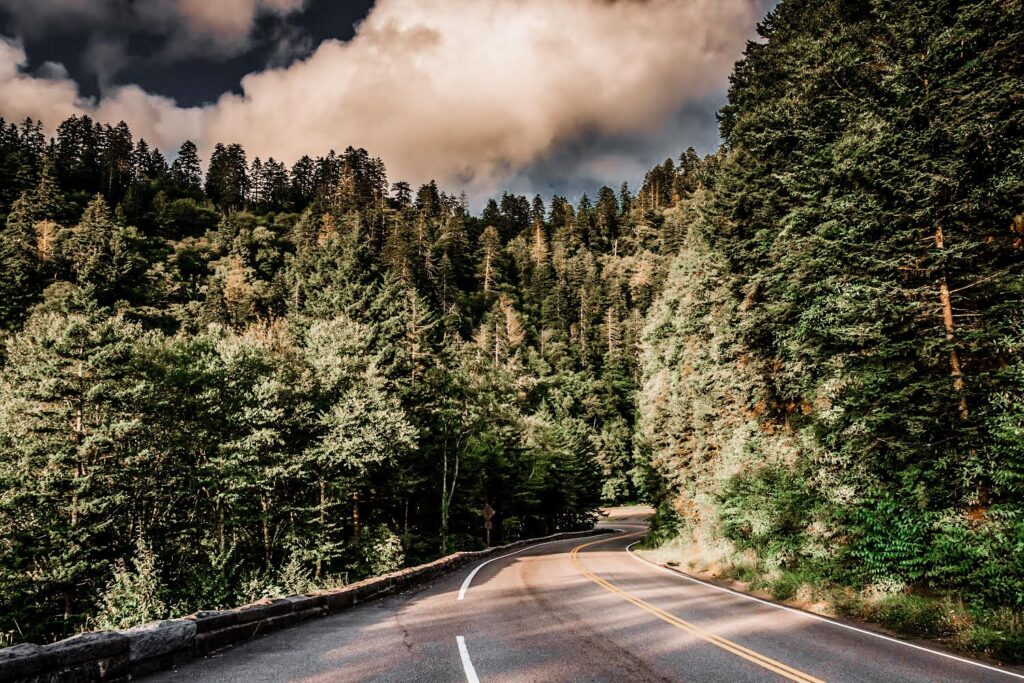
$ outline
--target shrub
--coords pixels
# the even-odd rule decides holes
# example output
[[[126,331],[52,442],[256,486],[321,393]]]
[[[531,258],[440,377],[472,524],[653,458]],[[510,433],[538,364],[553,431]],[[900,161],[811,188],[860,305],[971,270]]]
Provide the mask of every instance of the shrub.
[[[656,548],[681,535],[684,529],[684,521],[676,511],[668,504],[663,503],[657,507],[655,514],[649,522],[648,531],[643,540],[641,547],[646,548]]]
[[[363,558],[371,576],[380,575],[398,570],[403,566],[405,559],[404,551],[400,537],[393,532],[385,525],[376,525],[369,533],[363,544]]]
[[[116,629],[127,628],[165,617],[168,609],[161,596],[162,588],[156,565],[156,557],[144,540],[139,539],[136,544],[136,553],[129,563],[120,560],[115,563],[113,575],[99,601],[95,625],[98,629]]]
[[[946,603],[914,595],[897,594],[884,597],[867,608],[869,616],[883,625],[891,628],[902,634],[924,637],[941,637],[952,632],[950,616],[951,606]]]

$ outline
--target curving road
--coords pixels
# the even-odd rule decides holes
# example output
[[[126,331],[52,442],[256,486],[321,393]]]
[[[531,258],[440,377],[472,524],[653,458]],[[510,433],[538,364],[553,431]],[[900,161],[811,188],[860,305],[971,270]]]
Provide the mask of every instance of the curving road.
[[[820,681],[1024,681],[1024,672],[964,660],[711,586],[640,560],[626,550],[646,528],[642,517],[627,514],[606,522],[623,533],[595,538],[560,541],[536,546],[462,570],[416,592],[399,594],[262,638],[146,680],[223,683],[365,681],[416,683],[423,681],[513,682],[588,681],[797,681],[805,683]]]

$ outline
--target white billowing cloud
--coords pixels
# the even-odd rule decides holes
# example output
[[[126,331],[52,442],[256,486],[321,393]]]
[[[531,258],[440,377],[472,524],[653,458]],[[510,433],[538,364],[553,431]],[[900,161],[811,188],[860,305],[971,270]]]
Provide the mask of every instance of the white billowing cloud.
[[[28,63],[24,50],[18,43],[7,39],[0,39],[0,115],[11,121],[20,121],[26,117],[45,118],[51,126],[68,116],[80,114],[80,110],[76,103],[78,90],[76,84],[65,77],[61,79],[59,70],[52,63],[45,67],[46,75],[32,76],[22,72]],[[54,74],[59,78],[49,78]]]
[[[653,131],[668,123],[680,106],[722,89],[758,17],[757,0],[380,0],[349,42],[325,41],[307,58],[282,68],[251,74],[242,79],[242,95],[228,93],[204,108],[186,109],[130,86],[110,92],[98,103],[79,100],[72,82],[36,80],[17,67],[25,58],[13,44],[0,51],[0,114],[12,119],[12,108],[55,123],[72,110],[91,112],[102,119],[123,117],[136,133],[167,149],[189,136],[207,152],[216,141],[243,143],[249,154],[288,160],[354,144],[384,158],[392,175],[416,182],[435,177],[450,186],[489,191],[509,175],[584,134],[629,135]],[[275,10],[285,11],[300,3],[296,0],[272,0]],[[253,5],[253,0],[230,0],[225,5]],[[19,104],[14,91],[32,95]],[[203,22],[198,13],[190,21]]]
[[[147,93],[137,86],[124,86],[111,91],[99,102],[80,97],[77,86],[58,66],[47,62],[47,74],[38,76],[26,73],[27,58],[23,49],[17,42],[0,38],[0,116],[16,122],[28,117],[42,119],[51,134],[61,121],[71,116],[87,114],[100,121],[115,123],[121,120],[128,122],[136,136],[145,138],[163,149],[173,149],[186,139],[202,140],[203,136],[203,121],[205,114],[200,108],[179,108],[173,100]]]

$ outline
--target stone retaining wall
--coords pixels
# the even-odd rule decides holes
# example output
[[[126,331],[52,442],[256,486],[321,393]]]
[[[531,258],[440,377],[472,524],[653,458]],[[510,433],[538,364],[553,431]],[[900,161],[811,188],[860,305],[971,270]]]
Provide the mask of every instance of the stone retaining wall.
[[[608,530],[600,529],[582,532],[571,532],[517,542],[481,551],[461,552],[424,564],[315,594],[264,600],[229,610],[203,611],[183,618],[154,622],[126,630],[84,633],[49,645],[22,644],[0,650],[0,681],[12,683],[83,683],[128,681],[298,623],[349,608],[359,603],[394,591],[416,586],[481,558],[543,541],[575,538],[603,533]]]

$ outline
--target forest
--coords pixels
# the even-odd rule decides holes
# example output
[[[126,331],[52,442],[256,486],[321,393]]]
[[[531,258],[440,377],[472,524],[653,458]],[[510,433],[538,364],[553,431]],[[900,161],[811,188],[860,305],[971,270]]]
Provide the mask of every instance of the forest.
[[[484,543],[481,507],[495,508],[495,542],[590,526],[600,505],[646,499],[659,505],[649,543],[695,549],[787,599],[808,585],[963,605],[978,649],[1006,653],[1024,645],[1024,279],[1024,10],[1019,0],[953,2],[824,0],[780,3],[736,67],[720,122],[722,146],[704,158],[691,149],[651,169],[642,182],[575,198],[502,194],[474,216],[465,197],[389,179],[383,162],[361,148],[290,161],[253,158],[238,144],[217,144],[205,160],[190,141],[166,157],[119,124],[70,117],[48,139],[39,120],[0,123],[0,637],[6,642],[51,640],[83,629],[114,627],[351,581]]]
[[[636,439],[665,480],[659,538],[677,546],[780,598],[833,603],[834,613],[866,616],[912,636],[960,636],[954,645],[1024,660],[1024,297],[1024,56],[1024,5],[1020,2],[838,2],[782,2],[761,27],[762,41],[751,44],[732,76],[728,103],[719,114],[723,146],[702,182],[677,203],[686,234],[643,331]]]
[[[2,314],[5,343],[1,389],[0,610],[7,639],[50,639],[83,628],[116,626],[353,580],[484,544],[483,505],[497,510],[495,543],[591,525],[600,502],[636,498],[645,484],[632,447],[637,339],[662,271],[659,243],[671,235],[632,218],[667,204],[676,176],[671,164],[638,198],[603,187],[594,202],[504,195],[473,218],[464,198],[445,194],[432,182],[415,189],[400,181],[389,185],[383,163],[359,148],[298,160],[289,168],[274,159],[250,159],[239,145],[216,145],[204,176],[197,148],[185,142],[170,163],[122,124],[111,126],[80,117],[61,122],[52,140],[44,140],[39,121],[3,125]]]

